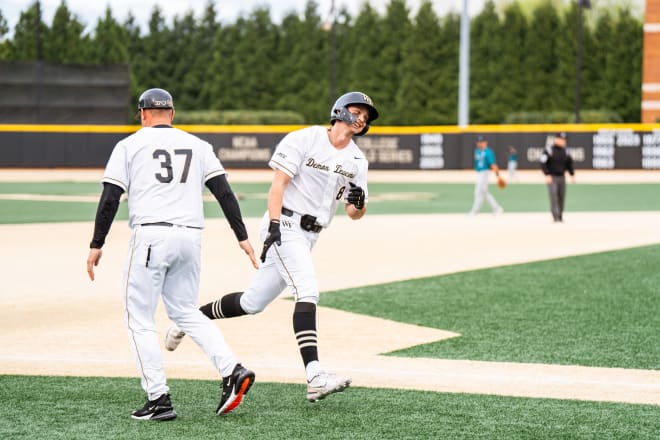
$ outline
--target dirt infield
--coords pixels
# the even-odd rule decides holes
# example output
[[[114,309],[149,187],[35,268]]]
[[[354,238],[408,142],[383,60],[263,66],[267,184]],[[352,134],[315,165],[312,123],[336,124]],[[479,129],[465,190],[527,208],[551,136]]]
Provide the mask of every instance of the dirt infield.
[[[0,355],[0,374],[28,374],[108,376],[137,376],[123,323],[119,286],[129,232],[126,222],[114,223],[94,284],[86,278],[85,261],[93,223],[0,225],[0,265],[5,275],[1,288],[0,321],[4,326],[3,349]],[[321,239],[313,255],[322,291],[585,253],[660,243],[660,212],[640,213],[568,213],[564,225],[552,224],[549,214],[525,214],[481,215],[470,219],[463,215],[367,216],[358,223],[339,216]],[[660,404],[660,372],[655,371],[509,363],[382,357],[381,353],[459,335],[450,332],[405,324],[324,308],[319,309],[320,356],[323,363],[333,370],[352,376],[355,385],[504,395]],[[275,301],[263,314],[234,320],[216,321],[242,361],[257,372],[258,380],[301,383],[304,373],[290,325],[292,302],[284,298]],[[200,302],[207,302],[228,291],[243,290],[254,273],[224,220],[212,219],[204,232]],[[215,379],[216,375],[202,352],[188,339],[175,353],[163,352],[168,377]],[[341,260],[362,261],[365,273],[355,273],[336,263]],[[163,334],[169,325],[161,306],[157,316],[159,330]],[[52,173],[50,179],[72,180],[72,172]],[[252,237],[256,237],[258,219],[245,221]],[[233,173],[233,179],[255,180],[256,173]],[[99,169],[87,173],[81,180],[99,180]],[[361,247],[350,246],[351,237],[360,237]],[[454,180],[467,179],[468,173],[453,175]],[[12,180],[4,170],[0,170],[1,180]],[[393,239],[384,244],[381,238],[385,234]],[[658,177],[654,174],[645,176],[644,180]],[[530,173],[525,179],[539,179]]]

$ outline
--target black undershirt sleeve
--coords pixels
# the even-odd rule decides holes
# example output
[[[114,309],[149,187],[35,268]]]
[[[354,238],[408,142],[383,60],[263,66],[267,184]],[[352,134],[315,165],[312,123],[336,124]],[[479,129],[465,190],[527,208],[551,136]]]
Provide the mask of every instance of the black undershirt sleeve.
[[[567,154],[566,167],[566,168],[571,176],[574,176],[574,167],[573,160],[571,156]]]
[[[212,178],[206,181],[206,185],[218,201],[226,218],[230,225],[238,241],[243,241],[249,238],[242,217],[239,205],[237,200],[227,181],[226,175],[223,174]]]
[[[104,245],[106,237],[109,231],[118,209],[121,196],[124,191],[121,187],[110,183],[104,182],[102,192],[97,210],[93,238],[90,244],[90,248],[96,248],[100,249]]]

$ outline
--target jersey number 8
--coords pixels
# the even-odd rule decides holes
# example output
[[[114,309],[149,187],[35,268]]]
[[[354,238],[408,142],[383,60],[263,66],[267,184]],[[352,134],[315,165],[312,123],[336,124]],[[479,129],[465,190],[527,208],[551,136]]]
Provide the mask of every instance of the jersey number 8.
[[[339,191],[336,197],[336,200],[340,200],[342,197],[346,187],[344,186],[342,186]]]

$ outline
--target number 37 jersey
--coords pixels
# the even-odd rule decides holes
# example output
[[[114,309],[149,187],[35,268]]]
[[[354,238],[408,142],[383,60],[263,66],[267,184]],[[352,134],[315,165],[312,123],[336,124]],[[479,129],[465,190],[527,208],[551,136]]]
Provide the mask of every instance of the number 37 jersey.
[[[169,126],[144,127],[116,144],[108,161],[102,181],[121,187],[128,194],[129,226],[147,223],[162,222],[195,227],[203,227],[203,201],[202,197],[204,184],[208,179],[226,173],[210,144],[193,135]]]

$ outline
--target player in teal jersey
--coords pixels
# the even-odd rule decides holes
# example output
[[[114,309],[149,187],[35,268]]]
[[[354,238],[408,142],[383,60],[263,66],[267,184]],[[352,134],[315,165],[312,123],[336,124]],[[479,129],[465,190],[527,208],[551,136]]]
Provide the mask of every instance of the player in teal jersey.
[[[488,189],[490,169],[499,177],[499,169],[496,163],[494,152],[488,145],[488,141],[482,136],[478,136],[474,153],[474,165],[476,173],[476,178],[473,205],[468,215],[474,216],[479,212],[484,199],[488,201],[494,214],[499,214],[503,212],[503,208],[499,205]]]

